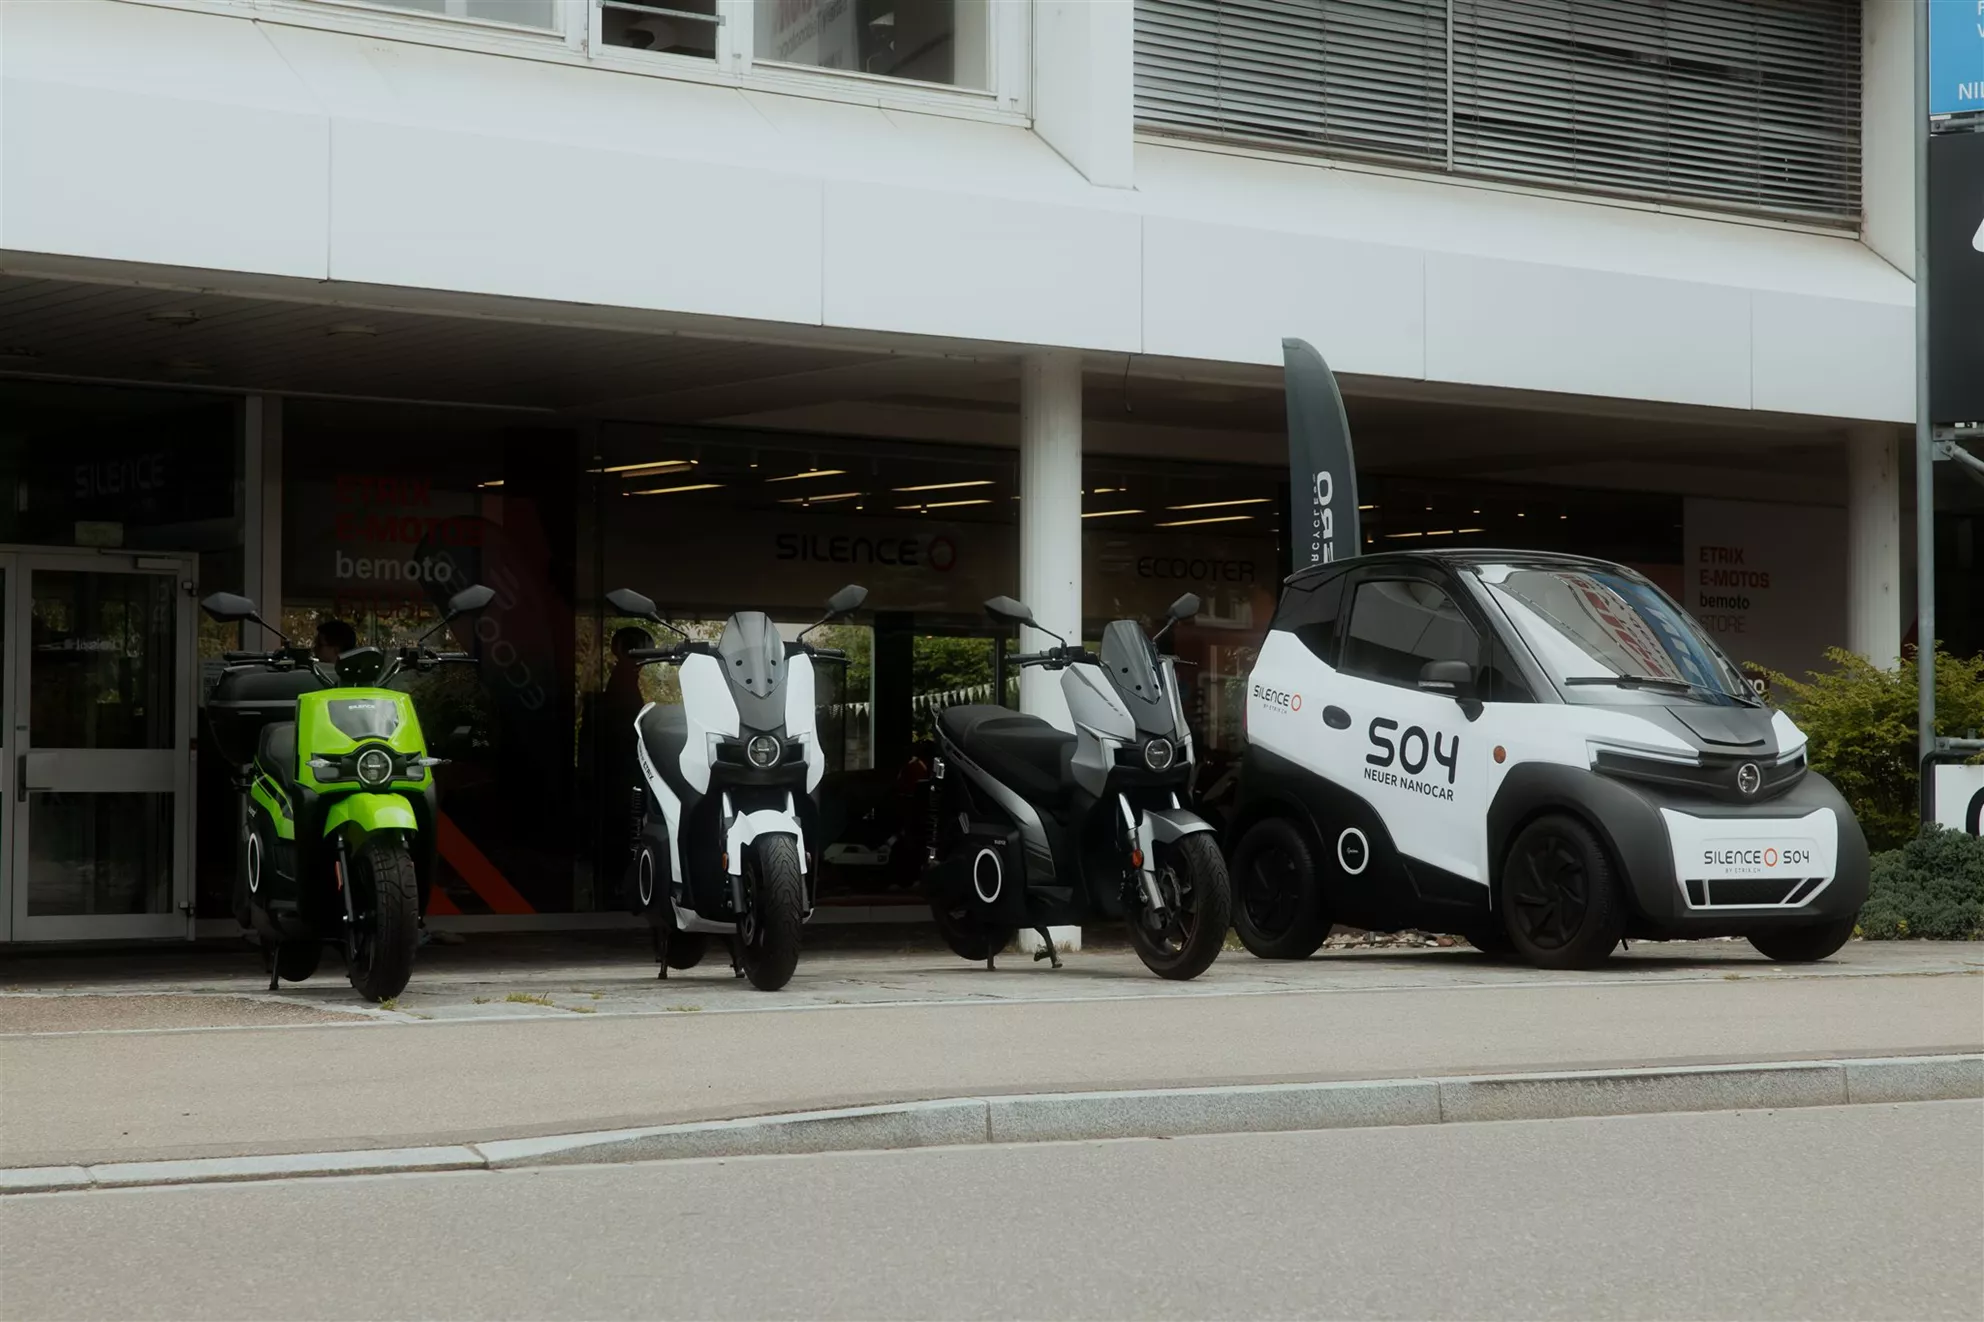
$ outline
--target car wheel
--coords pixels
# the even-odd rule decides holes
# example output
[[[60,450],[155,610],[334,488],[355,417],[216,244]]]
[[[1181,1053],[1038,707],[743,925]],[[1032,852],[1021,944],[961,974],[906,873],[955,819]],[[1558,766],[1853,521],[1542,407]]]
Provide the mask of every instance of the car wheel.
[[[1330,928],[1312,848],[1305,833],[1292,820],[1276,817],[1260,821],[1247,831],[1234,855],[1230,874],[1233,925],[1245,947],[1259,958],[1279,960],[1306,960],[1321,946]]]
[[[1552,813],[1534,820],[1515,838],[1505,859],[1501,879],[1501,900],[1507,934],[1517,953],[1537,967],[1552,969],[1595,968],[1608,958],[1624,934],[1627,914],[1611,859],[1593,831],[1578,818]]]
[[[1752,933],[1747,937],[1753,947],[1768,960],[1780,963],[1802,963],[1823,960],[1835,954],[1851,937],[1857,922],[1857,914],[1846,919],[1815,925],[1769,929]]]

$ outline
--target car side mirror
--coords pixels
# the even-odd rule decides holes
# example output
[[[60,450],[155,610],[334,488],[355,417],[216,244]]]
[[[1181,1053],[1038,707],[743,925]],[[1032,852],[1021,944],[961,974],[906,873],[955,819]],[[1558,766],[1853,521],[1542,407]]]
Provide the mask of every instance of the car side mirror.
[[[615,589],[605,594],[605,601],[621,616],[645,619],[655,619],[657,609],[655,604],[650,598],[629,589]]]
[[[495,589],[482,585],[475,585],[463,589],[448,600],[446,609],[447,617],[452,618],[481,611],[489,606],[495,598]]]
[[[843,617],[859,609],[867,600],[868,590],[859,584],[849,584],[831,596],[825,604],[829,619]]]
[[[1418,686],[1421,691],[1443,695],[1465,703],[1475,700],[1476,681],[1473,667],[1467,662],[1456,660],[1436,660],[1425,664],[1419,673]]]
[[[1001,596],[986,601],[983,606],[989,616],[1002,624],[1031,626],[1036,627],[1033,612],[1023,603],[1011,597]]]
[[[258,608],[252,600],[239,594],[221,592],[213,594],[201,602],[201,609],[212,619],[221,623],[260,622]]]
[[[1202,604],[1200,596],[1193,593],[1185,593],[1172,603],[1168,611],[1168,617],[1176,623],[1191,619],[1199,613]]]

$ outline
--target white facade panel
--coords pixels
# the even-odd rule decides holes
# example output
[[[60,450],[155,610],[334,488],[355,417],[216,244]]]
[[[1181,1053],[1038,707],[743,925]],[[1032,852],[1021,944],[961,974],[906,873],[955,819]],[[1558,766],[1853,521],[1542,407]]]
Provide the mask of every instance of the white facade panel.
[[[325,263],[328,162],[327,126],[253,24],[130,6],[111,11],[124,23],[106,26],[106,5],[64,4],[0,5],[0,248],[226,270],[322,278]]]
[[[341,121],[334,128],[331,273],[333,279],[817,324],[821,313],[821,200],[818,180],[690,160],[653,160],[605,150],[382,123]]]
[[[846,104],[104,0],[0,5],[5,38],[0,167],[0,249],[1115,353],[1278,365],[1283,335],[1310,337],[1346,373],[1897,422],[1911,414],[1911,284],[1858,239],[1386,172],[1150,143],[1133,145],[1134,188],[1098,187],[1039,134],[1011,125]],[[1059,93],[1078,94],[1060,145],[1112,183],[1102,145],[1069,146],[1107,118],[1063,68]]]
[[[1140,223],[1134,214],[893,186],[828,183],[826,190],[825,265],[825,320],[829,325],[1093,350],[1135,352],[1140,348]]]
[[[1631,275],[1572,270],[1531,262],[1497,261],[1440,254],[1428,257],[1426,278],[1427,376],[1440,381],[1737,408],[1751,408],[1749,294],[1740,289]]]
[[[1425,256],[1420,250],[1156,216],[1144,218],[1143,284],[1144,288],[1143,353],[1183,358],[1233,362],[1279,363],[1285,335],[1309,339],[1336,371],[1417,379],[1426,375]]]
[[[1912,303],[1853,304],[1810,296],[1761,291],[1753,296],[1753,408],[1791,413],[1899,421],[1912,419],[1914,409],[1913,357],[1914,313]]]

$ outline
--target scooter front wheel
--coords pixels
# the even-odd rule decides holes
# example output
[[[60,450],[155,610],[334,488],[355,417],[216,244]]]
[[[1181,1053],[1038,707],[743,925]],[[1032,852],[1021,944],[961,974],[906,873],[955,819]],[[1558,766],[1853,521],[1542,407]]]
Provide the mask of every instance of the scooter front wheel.
[[[348,944],[350,982],[363,998],[375,1002],[398,996],[409,982],[419,937],[418,885],[414,861],[408,850],[396,840],[376,837],[365,840],[352,855],[346,884],[354,887],[354,909],[369,917]]]
[[[796,969],[805,910],[804,888],[796,839],[788,835],[761,835],[749,848],[746,861],[750,908],[740,925],[739,940],[742,967],[753,986],[766,991],[779,990],[788,983]]]
[[[1212,964],[1223,947],[1232,909],[1231,885],[1224,862],[1211,832],[1198,832],[1158,849],[1158,886],[1169,908],[1158,927],[1152,925],[1148,911],[1141,905],[1132,907],[1128,917],[1132,942],[1144,964],[1160,977],[1177,980],[1194,979]]]

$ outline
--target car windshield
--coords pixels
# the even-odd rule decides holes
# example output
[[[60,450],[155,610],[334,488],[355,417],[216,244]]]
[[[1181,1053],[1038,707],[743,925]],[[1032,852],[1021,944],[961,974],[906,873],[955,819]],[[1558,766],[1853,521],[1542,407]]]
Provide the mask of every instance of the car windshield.
[[[1621,695],[1638,693],[1665,701],[1680,697],[1721,705],[1756,705],[1757,699],[1742,675],[1687,616],[1648,581],[1619,567],[1546,568],[1489,564],[1472,570],[1521,635],[1540,664],[1571,701],[1605,703],[1635,700]]]

